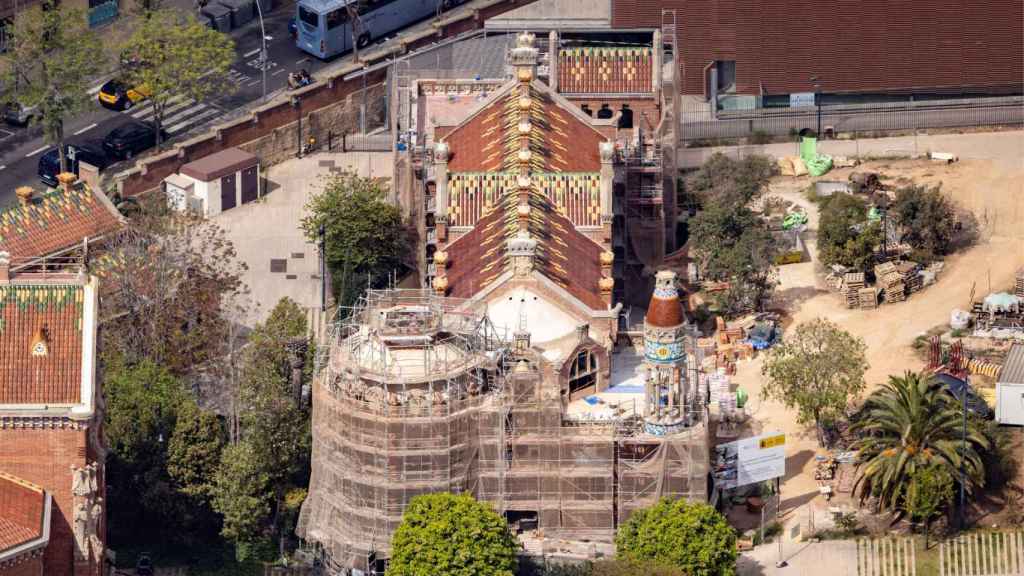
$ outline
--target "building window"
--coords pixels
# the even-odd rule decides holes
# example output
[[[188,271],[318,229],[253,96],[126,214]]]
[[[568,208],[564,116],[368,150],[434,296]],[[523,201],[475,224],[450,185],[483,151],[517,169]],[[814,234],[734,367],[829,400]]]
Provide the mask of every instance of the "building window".
[[[716,61],[717,77],[717,93],[721,94],[726,93],[734,93],[736,89],[736,65],[735,61]]]
[[[614,112],[611,109],[607,103],[603,103],[600,110],[598,110],[597,115],[597,119],[610,119],[614,116]]]
[[[569,377],[569,391],[570,395],[587,388],[596,384],[597,370],[597,357],[589,350],[583,350],[578,353],[574,362],[570,368]]]
[[[589,105],[588,104],[584,104],[580,107],[582,111],[589,116],[593,117],[593,112]]]
[[[633,113],[628,104],[623,104],[621,108],[621,115],[618,124],[619,129],[633,129]]]

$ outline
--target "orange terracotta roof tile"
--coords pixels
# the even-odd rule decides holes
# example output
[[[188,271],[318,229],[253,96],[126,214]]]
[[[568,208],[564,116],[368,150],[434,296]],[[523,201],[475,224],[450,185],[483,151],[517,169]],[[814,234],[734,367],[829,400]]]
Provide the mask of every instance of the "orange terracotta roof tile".
[[[0,473],[0,553],[30,541],[41,537],[43,533],[42,523],[44,518],[45,496],[43,489],[6,473]]]
[[[0,211],[0,251],[8,251],[13,259],[47,256],[78,244],[86,237],[97,237],[117,229],[121,221],[118,213],[101,192],[91,190],[87,185],[73,186],[68,194],[61,187],[44,194],[36,194],[26,206],[18,202]]]
[[[82,369],[82,331],[84,288],[80,285],[50,285],[0,284],[0,404],[74,404],[80,402],[80,393]]]

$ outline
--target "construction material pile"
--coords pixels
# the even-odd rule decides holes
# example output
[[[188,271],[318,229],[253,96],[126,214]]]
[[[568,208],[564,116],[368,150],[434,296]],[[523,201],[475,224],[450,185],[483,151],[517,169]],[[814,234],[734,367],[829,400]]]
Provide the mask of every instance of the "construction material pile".
[[[885,262],[875,266],[874,270],[877,284],[882,290],[886,302],[899,302],[906,300],[906,287],[904,282],[904,278],[899,272],[896,265],[891,262]]]
[[[858,291],[859,305],[861,309],[868,310],[877,308],[880,291],[877,287],[869,287],[867,288],[863,288]]]
[[[1015,290],[1014,292],[1016,296],[1024,298],[1024,267],[1018,271],[1016,275]]]
[[[860,290],[864,288],[864,273],[860,272],[850,272],[845,274],[843,281],[843,289],[845,293],[847,302],[847,308],[854,309],[860,307],[860,298],[859,294]]]

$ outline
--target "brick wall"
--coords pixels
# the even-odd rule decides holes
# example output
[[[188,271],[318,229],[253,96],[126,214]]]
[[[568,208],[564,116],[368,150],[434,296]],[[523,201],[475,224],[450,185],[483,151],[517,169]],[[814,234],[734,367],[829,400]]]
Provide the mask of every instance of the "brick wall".
[[[648,131],[656,127],[660,121],[661,115],[660,104],[653,98],[603,98],[595,97],[587,98],[569,97],[569,100],[581,108],[585,103],[596,117],[597,112],[601,109],[602,104],[608,104],[610,109],[614,112],[618,112],[625,103],[633,112],[634,126],[640,125],[644,131]],[[644,123],[642,114],[645,114],[650,124]]]
[[[87,453],[87,430],[32,428],[0,429],[0,466],[5,472],[41,486],[52,495],[51,527],[50,539],[44,558],[47,576],[74,576],[73,564],[72,501],[72,483],[71,466],[85,466]]]
[[[41,555],[37,555],[26,559],[19,559],[18,563],[7,567],[0,566],[0,576],[44,576],[43,567],[43,559]],[[44,574],[49,576],[49,571]]]
[[[360,93],[364,84],[382,92],[383,88],[375,85],[384,83],[387,74],[384,69],[368,73],[365,84],[363,78],[355,78],[345,81],[343,77],[359,69],[359,65],[353,65],[309,87],[293,92],[290,101],[267,105],[246,118],[213,128],[207,134],[176,145],[173,150],[139,161],[134,168],[115,177],[120,192],[126,196],[134,196],[159,188],[164,178],[173,173],[182,165],[230,147],[249,149],[248,145],[258,140],[262,141],[251,146],[267,149],[274,158],[288,157],[287,142],[292,141],[291,155],[296,152],[300,136],[293,131],[290,139],[286,132],[288,126],[295,126],[300,112],[304,124],[308,114]],[[530,3],[535,0],[501,0],[462,16],[435,23],[436,32],[420,33],[391,52],[377,52],[367,64],[393,57],[402,50],[411,51],[428,45],[444,38],[481,28],[486,19]],[[382,98],[377,98],[373,104],[383,110]],[[306,135],[305,125],[302,136]]]

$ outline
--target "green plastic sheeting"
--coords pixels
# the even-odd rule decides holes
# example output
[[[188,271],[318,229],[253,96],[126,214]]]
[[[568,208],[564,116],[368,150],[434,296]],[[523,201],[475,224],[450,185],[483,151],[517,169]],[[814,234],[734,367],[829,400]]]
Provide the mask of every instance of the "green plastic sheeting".
[[[881,221],[881,213],[877,207],[873,206],[869,209],[868,216],[868,220],[874,222]]]
[[[806,166],[809,174],[812,176],[820,176],[828,172],[832,166],[832,160],[831,156],[816,153],[816,138],[803,137],[800,146],[800,155]]]
[[[748,393],[744,390],[742,388],[738,388],[736,392],[736,404],[737,408],[743,408],[748,400]]]
[[[800,212],[790,212],[785,217],[782,225],[783,229],[788,230],[800,225],[806,224],[808,220],[806,213]]]

